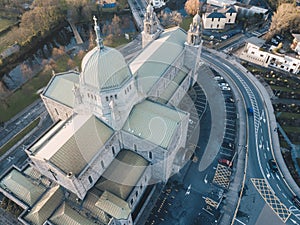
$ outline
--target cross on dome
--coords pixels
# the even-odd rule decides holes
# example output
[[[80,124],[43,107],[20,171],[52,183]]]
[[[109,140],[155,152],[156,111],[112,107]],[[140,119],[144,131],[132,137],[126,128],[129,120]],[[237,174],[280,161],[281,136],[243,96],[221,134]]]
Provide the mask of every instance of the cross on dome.
[[[103,43],[103,39],[101,37],[100,33],[100,29],[97,23],[97,19],[94,14],[93,18],[94,22],[94,28],[96,35],[96,41],[98,48],[102,49],[104,47]]]

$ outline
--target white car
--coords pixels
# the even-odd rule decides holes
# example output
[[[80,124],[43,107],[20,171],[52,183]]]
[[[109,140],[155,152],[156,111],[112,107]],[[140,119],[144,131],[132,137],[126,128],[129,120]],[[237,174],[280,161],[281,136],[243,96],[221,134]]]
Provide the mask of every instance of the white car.
[[[229,86],[228,83],[226,83],[222,82],[224,83],[219,83],[219,86],[223,86],[228,87]]]
[[[224,91],[230,91],[231,90],[230,87],[225,86],[221,86],[221,90]]]
[[[216,76],[212,79],[219,81],[219,80],[223,80],[223,77],[221,76]]]

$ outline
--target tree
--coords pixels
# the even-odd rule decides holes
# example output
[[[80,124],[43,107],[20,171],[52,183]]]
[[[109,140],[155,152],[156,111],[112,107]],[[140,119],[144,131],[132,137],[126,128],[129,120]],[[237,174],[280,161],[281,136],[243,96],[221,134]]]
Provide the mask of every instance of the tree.
[[[286,3],[280,5],[277,10],[274,14],[272,18],[272,22],[269,30],[265,37],[266,39],[270,39],[276,34],[283,34],[283,33],[291,31],[298,32],[300,31],[300,14],[295,5],[290,3]]]
[[[199,0],[187,0],[186,4],[185,2],[185,7],[184,7],[186,12],[191,15],[195,15],[198,11],[200,9],[200,5]]]
[[[111,22],[112,28],[112,34],[117,35],[119,36],[121,33],[120,22],[121,24],[121,19],[115,14],[112,20],[112,24]]]

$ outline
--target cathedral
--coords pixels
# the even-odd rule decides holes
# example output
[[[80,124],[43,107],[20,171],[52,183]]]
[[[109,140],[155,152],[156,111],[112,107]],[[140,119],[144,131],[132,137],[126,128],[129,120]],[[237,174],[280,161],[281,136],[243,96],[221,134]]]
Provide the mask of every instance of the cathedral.
[[[42,93],[41,97],[54,124],[25,150],[29,158],[29,164],[24,168],[11,167],[0,179],[0,191],[24,209],[18,219],[24,224],[37,225],[87,225],[91,224],[110,225],[135,225],[150,199],[156,183],[167,183],[169,177],[179,172],[186,161],[184,153],[186,149],[187,133],[189,122],[189,113],[179,109],[178,105],[191,86],[196,82],[202,44],[201,35],[201,20],[198,13],[193,19],[188,32],[176,27],[163,30],[160,26],[152,6],[148,5],[144,18],[144,29],[142,33],[142,50],[128,64],[118,50],[103,45],[99,27],[94,16],[94,28],[96,35],[96,47],[87,53],[82,61],[81,71],[71,71],[55,74]]]

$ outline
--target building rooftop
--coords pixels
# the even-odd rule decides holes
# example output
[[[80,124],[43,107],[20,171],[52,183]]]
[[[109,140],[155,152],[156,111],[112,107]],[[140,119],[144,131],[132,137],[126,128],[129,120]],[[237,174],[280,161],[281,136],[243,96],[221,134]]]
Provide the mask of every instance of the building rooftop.
[[[147,100],[135,105],[130,114],[122,129],[127,132],[160,146],[166,149],[169,145],[173,135],[183,118],[186,114],[173,108],[157,103]]]
[[[37,157],[41,159],[48,160],[67,174],[71,173],[77,176],[93,158],[97,154],[99,150],[113,134],[113,130],[93,115],[75,115],[75,116],[66,121],[60,122],[49,132],[47,133],[29,149]]]
[[[184,49],[184,44],[186,40],[186,33],[180,27],[174,27],[166,30],[161,34],[159,38],[148,45],[146,47],[130,64],[130,68],[133,74],[137,77],[138,81],[137,82],[143,92],[147,93],[170,66],[180,54]]]
[[[131,213],[131,209],[129,207],[127,202],[113,194],[107,191],[104,191],[104,192],[96,203],[95,206],[99,208],[107,213],[113,217],[117,219],[127,219],[130,213]]]
[[[15,169],[13,169],[6,175],[4,176],[0,182],[0,186],[14,195],[19,199],[28,205],[31,206],[36,202],[41,195],[45,192],[46,188],[33,182],[34,181],[27,177],[20,172]]]
[[[69,206],[65,201],[56,211],[51,217],[49,220],[52,223],[56,225],[94,225],[96,224],[92,221],[81,215],[76,211]]]
[[[296,38],[297,41],[300,42],[300,34],[294,33],[292,33],[292,35],[295,39]]]
[[[54,211],[60,204],[63,198],[63,194],[61,190],[58,185],[57,185],[48,190],[43,196],[34,206],[24,218],[26,221],[30,221],[32,224],[37,225],[43,225],[44,223],[50,216]]]
[[[78,85],[79,81],[79,73],[75,71],[70,71],[64,73],[56,74],[51,80],[47,86],[43,93],[43,95],[49,98],[57,101],[63,104],[72,108],[74,107],[75,99],[75,97],[73,91],[74,85]]]
[[[142,175],[149,164],[149,162],[139,155],[129,150],[122,150],[116,157],[105,171],[102,176],[95,185],[96,188],[103,191],[108,191],[121,199],[126,200],[133,188],[137,183]]]
[[[229,7],[219,9],[218,12],[225,13],[237,13],[237,12],[233,6],[229,6]]]
[[[207,18],[226,18],[226,17],[223,13],[215,11],[208,14],[210,15],[207,15]]]
[[[263,46],[265,44],[265,40],[262,39],[257,37],[252,37],[250,38],[249,38],[245,41],[248,43],[250,43],[259,47]]]
[[[83,59],[82,64],[82,80],[85,84],[98,90],[114,88],[120,87],[125,81],[129,79],[132,75],[128,67],[122,54],[118,50],[104,46],[103,48],[96,47],[89,52],[87,54]]]

